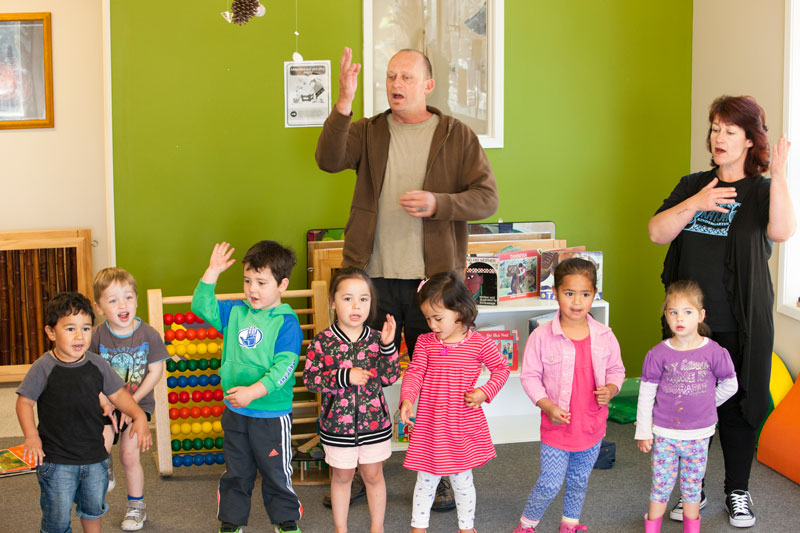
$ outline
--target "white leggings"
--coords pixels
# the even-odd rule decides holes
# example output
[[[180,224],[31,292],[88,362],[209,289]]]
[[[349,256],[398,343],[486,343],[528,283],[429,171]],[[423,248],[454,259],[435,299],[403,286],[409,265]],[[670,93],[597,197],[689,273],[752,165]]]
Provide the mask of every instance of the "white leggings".
[[[429,525],[430,514],[437,487],[442,476],[438,476],[423,472],[418,472],[413,498],[411,527],[416,528],[427,529]],[[457,510],[459,529],[473,529],[474,521],[476,502],[476,494],[471,469],[463,472],[449,476],[453,488]]]

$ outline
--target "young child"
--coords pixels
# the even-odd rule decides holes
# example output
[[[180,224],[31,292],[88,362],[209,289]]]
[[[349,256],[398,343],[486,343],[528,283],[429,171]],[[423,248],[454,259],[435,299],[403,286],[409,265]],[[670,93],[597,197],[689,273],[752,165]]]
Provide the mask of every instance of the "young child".
[[[716,408],[736,393],[738,387],[734,366],[727,350],[707,337],[712,333],[704,321],[703,294],[698,284],[692,281],[676,281],[667,288],[664,306],[664,316],[673,336],[657,345],[648,352],[644,361],[638,403],[635,439],[640,450],[645,453],[653,450],[652,461],[653,478],[648,513],[645,517],[645,532],[656,533],[660,531],[662,519],[680,466],[684,532],[700,532],[700,500],[710,437],[714,434],[717,417]]]
[[[16,412],[25,438],[24,455],[33,459],[38,466],[37,475],[41,491],[40,503],[42,510],[41,531],[70,531],[71,513],[73,501],[84,532],[101,532],[101,518],[108,509],[105,499],[108,483],[108,454],[103,441],[104,414],[98,398],[102,392],[124,413],[132,419],[127,438],[137,443],[142,452],[152,444],[146,416],[126,389],[122,380],[102,358],[88,351],[94,315],[90,301],[78,292],[57,293],[48,303],[45,312],[45,332],[55,346],[34,362],[17,391]],[[39,422],[38,429],[34,418],[33,404],[37,407]]]
[[[302,339],[302,332],[296,315],[289,305],[281,303],[281,295],[287,289],[292,268],[296,261],[294,252],[273,241],[259,241],[248,250],[243,260],[245,301],[217,300],[214,291],[219,276],[236,261],[231,258],[234,251],[228,243],[215,244],[210,258],[209,265],[195,290],[192,302],[192,311],[221,332],[225,339],[219,373],[226,406],[221,421],[225,436],[225,471],[219,481],[217,518],[221,521],[220,533],[240,533],[249,520],[250,498],[257,473],[261,473],[265,509],[277,533],[301,532],[296,523],[301,517],[302,507],[292,486],[291,439],[293,389]]]
[[[461,279],[453,272],[435,274],[422,285],[419,294],[420,307],[432,332],[419,337],[412,360],[405,373],[401,389],[400,417],[412,430],[404,467],[418,472],[413,498],[411,527],[413,533],[423,533],[429,525],[430,512],[440,478],[448,474],[454,491],[460,533],[473,533],[476,498],[471,469],[484,464],[496,456],[485,417],[480,406],[485,401],[491,401],[504,385],[510,373],[507,362],[500,354],[496,344],[474,330],[477,307]],[[484,364],[491,373],[488,382],[480,387],[475,387]],[[413,404],[419,395],[416,419],[412,424]]]
[[[337,271],[331,282],[329,299],[336,318],[331,327],[318,334],[310,346],[305,362],[304,381],[309,391],[321,394],[320,438],[326,455],[326,462],[332,467],[331,496],[335,533],[346,533],[352,479],[357,466],[365,483],[371,518],[370,533],[382,533],[386,501],[386,490],[381,463],[391,456],[392,421],[382,388],[396,382],[399,377],[399,360],[394,341],[396,325],[393,316],[387,315],[382,331],[378,332],[365,325],[373,316],[377,307],[371,280],[364,271],[348,266]]]
[[[120,268],[113,267],[100,270],[95,277],[93,287],[95,310],[107,320],[94,328],[90,350],[106,360],[127,385],[127,389],[150,420],[155,407],[153,389],[163,373],[164,361],[169,355],[159,333],[151,326],[136,316],[138,294],[135,280],[131,274]],[[126,531],[141,530],[146,519],[144,496],[144,472],[140,462],[138,441],[130,438],[130,417],[116,412],[111,421],[107,422],[103,432],[106,450],[110,452],[112,445],[120,441],[120,456],[125,472],[127,495],[127,509],[120,528]],[[109,491],[115,484],[111,455],[109,455]]]
[[[552,321],[534,330],[526,345],[521,376],[522,386],[530,398],[541,410],[540,476],[529,496],[515,533],[534,533],[546,509],[558,493],[566,477],[563,513],[559,533],[587,530],[579,521],[590,474],[597,458],[606,427],[609,401],[617,394],[625,376],[618,342],[610,328],[594,320],[589,314],[596,291],[597,276],[595,266],[589,261],[579,258],[572,258],[559,263],[554,272],[554,289],[559,309]]]

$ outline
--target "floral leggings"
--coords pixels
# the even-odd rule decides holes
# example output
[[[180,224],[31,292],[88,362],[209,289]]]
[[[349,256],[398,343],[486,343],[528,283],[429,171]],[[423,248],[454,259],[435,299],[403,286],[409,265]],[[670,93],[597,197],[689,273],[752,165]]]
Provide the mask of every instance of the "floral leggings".
[[[679,464],[681,477],[680,486],[683,501],[689,503],[697,503],[701,500],[702,481],[704,477],[706,468],[709,443],[710,438],[691,440],[679,440],[655,436],[653,445],[652,464],[653,475],[650,501],[664,503],[668,501],[676,480]]]
[[[454,494],[457,510],[459,529],[473,529],[476,503],[476,494],[473,479],[472,469],[463,472],[451,475],[449,477]],[[411,528],[428,529],[431,508],[441,476],[419,471],[412,501],[412,515]]]

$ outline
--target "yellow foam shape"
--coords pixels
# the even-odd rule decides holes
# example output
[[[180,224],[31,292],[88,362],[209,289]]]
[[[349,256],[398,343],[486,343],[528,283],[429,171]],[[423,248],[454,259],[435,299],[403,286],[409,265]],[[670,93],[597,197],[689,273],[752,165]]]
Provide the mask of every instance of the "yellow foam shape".
[[[793,385],[793,380],[785,365],[778,355],[773,352],[772,357],[772,367],[769,388],[771,398],[775,407],[782,401],[791,389]]]

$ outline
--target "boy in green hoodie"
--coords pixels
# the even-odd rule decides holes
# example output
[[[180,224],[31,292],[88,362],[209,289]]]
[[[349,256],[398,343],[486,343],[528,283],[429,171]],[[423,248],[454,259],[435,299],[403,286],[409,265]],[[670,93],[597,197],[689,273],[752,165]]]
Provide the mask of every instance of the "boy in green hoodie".
[[[220,374],[226,407],[221,420],[225,436],[225,471],[220,480],[218,491],[218,518],[221,522],[219,533],[239,533],[249,520],[250,498],[257,473],[261,473],[265,507],[276,532],[301,532],[296,523],[301,517],[302,507],[292,486],[291,414],[295,379],[302,339],[302,332],[296,315],[289,305],[281,303],[281,296],[288,286],[290,273],[296,261],[294,252],[273,241],[261,241],[250,247],[243,260],[245,300],[217,300],[214,291],[218,277],[236,261],[232,257],[234,249],[226,242],[215,245],[208,266],[195,291],[192,302],[192,311],[224,334]]]

